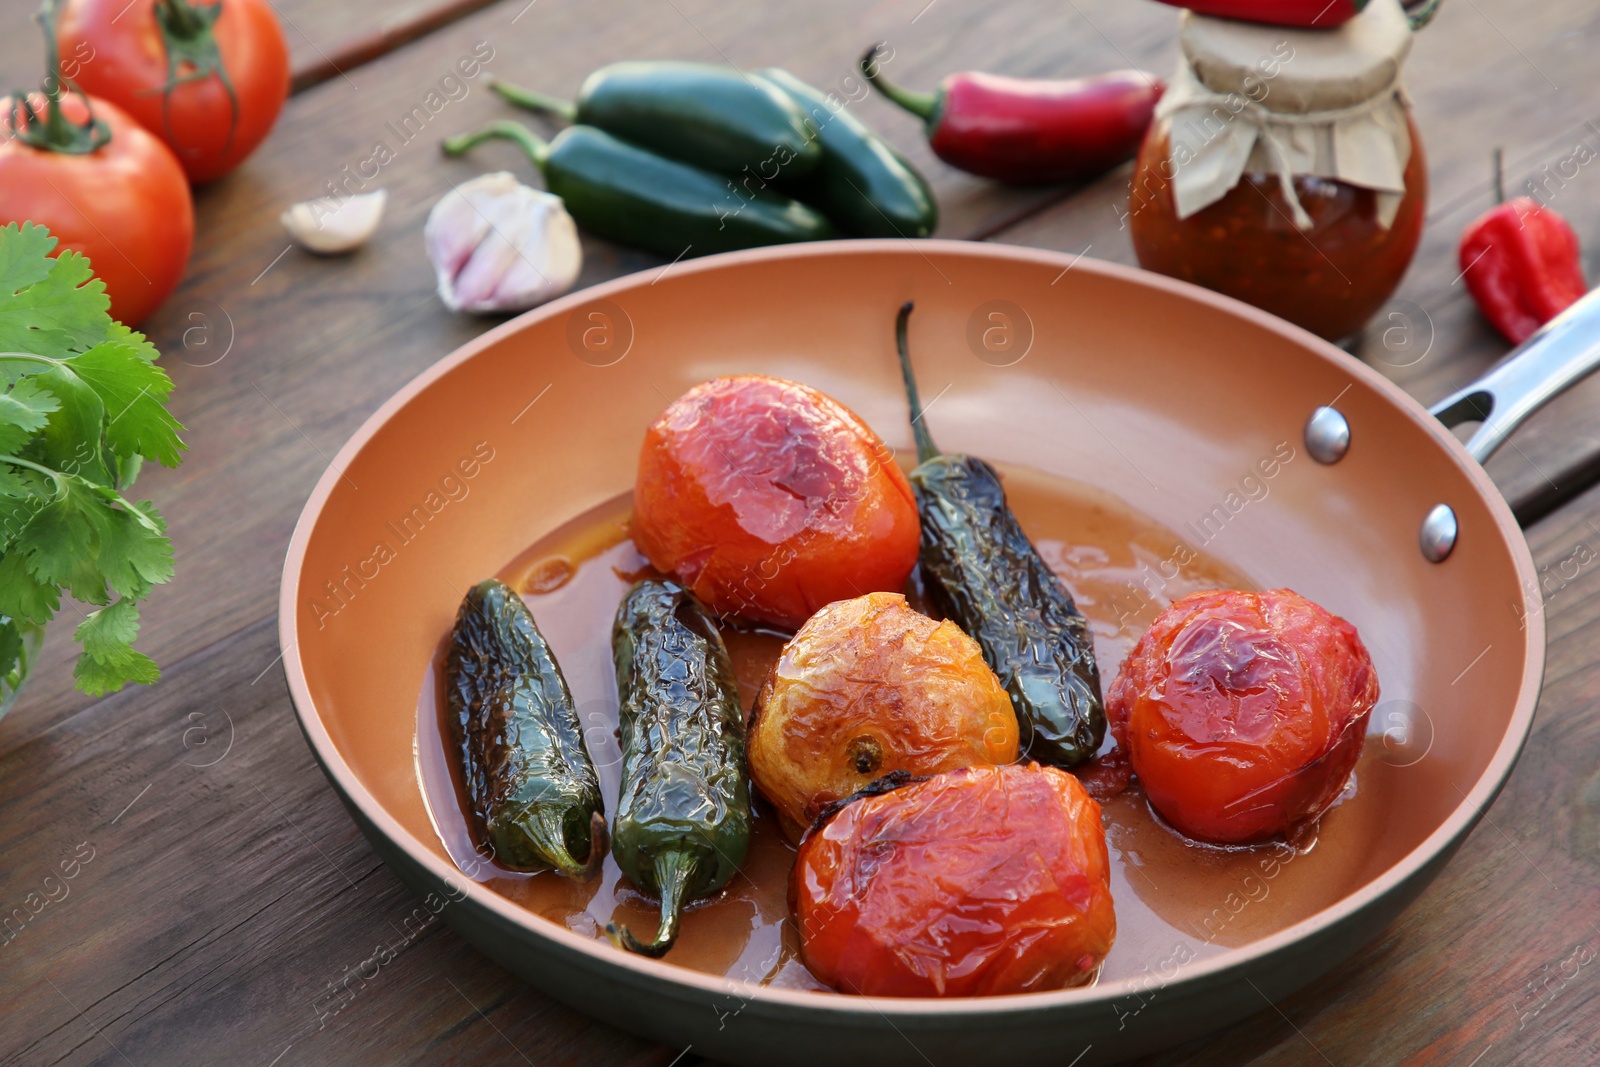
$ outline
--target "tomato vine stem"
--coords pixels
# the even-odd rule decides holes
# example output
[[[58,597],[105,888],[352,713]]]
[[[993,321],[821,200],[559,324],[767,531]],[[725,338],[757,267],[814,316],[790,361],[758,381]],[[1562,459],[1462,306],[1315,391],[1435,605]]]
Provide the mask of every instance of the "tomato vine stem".
[[[41,87],[43,98],[42,114],[27,91],[12,92],[6,121],[12,136],[35,149],[65,154],[88,155],[110,143],[111,132],[108,126],[94,115],[91,101],[62,73],[57,45],[56,24],[59,0],[42,0],[37,19],[40,24],[46,48],[46,74]],[[82,99],[87,117],[83,123],[74,123],[65,116],[63,86]]]
[[[224,2],[196,6],[187,0],[157,0],[153,13],[161,32],[167,58],[167,82],[155,90],[162,93],[163,126],[167,141],[182,155],[186,150],[177,143],[169,114],[174,90],[186,84],[203,81],[214,76],[225,92],[230,106],[230,122],[221,152],[224,156],[230,151],[239,120],[239,101],[216,40],[215,25],[224,12]]]

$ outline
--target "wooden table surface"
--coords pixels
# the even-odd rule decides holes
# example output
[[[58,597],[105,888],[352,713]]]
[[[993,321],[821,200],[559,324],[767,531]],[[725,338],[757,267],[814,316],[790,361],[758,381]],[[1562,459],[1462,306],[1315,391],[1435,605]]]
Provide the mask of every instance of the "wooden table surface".
[[[1144,0],[964,0],[717,4],[707,0],[414,0],[278,1],[295,57],[298,88],[270,139],[242,170],[197,194],[200,236],[186,283],[146,327],[164,352],[191,452],[180,470],[148,470],[140,486],[170,518],[179,576],[149,600],[141,646],[164,665],[161,684],[92,701],[71,689],[69,624],[53,627],[36,676],[0,731],[0,911],[23,903],[64,858],[79,861],[66,892],[0,945],[0,1062],[296,1065],[373,1062],[694,1065],[694,1050],[653,1046],[552,1002],[498,969],[435,921],[334,1016],[316,1009],[329,986],[388,943],[416,903],[375,858],[317,769],[294,721],[280,664],[275,612],[281,562],[298,510],[334,452],[390,392],[489,324],[447,313],[436,299],[419,232],[428,207],[452,184],[490,167],[530,171],[512,151],[489,145],[464,162],[441,159],[437,139],[504,112],[479,84],[445,106],[369,185],[390,190],[389,216],[373,244],[350,260],[321,260],[292,249],[275,219],[283,206],[345,181],[388,130],[473,48],[492,47],[494,74],[567,93],[596,65],[623,58],[676,57],[787,67],[823,87],[848,86],[854,57],[873,39],[892,43],[899,80],[927,86],[952,69],[1060,76],[1134,64],[1165,73],[1174,65],[1175,11]],[[1511,782],[1443,875],[1391,930],[1326,979],[1227,1031],[1147,1061],[1154,1064],[1600,1063],[1600,670],[1600,554],[1600,380],[1561,398],[1514,437],[1489,468],[1523,519],[1544,580],[1550,641],[1546,684],[1531,741]],[[1452,0],[1416,46],[1407,78],[1431,166],[1429,230],[1403,289],[1374,323],[1357,354],[1425,402],[1439,398],[1505,354],[1460,286],[1453,248],[1462,225],[1489,204],[1489,150],[1505,146],[1512,188],[1538,180],[1592,249],[1600,250],[1600,168],[1571,164],[1600,150],[1600,9],[1592,0]],[[1127,167],[1079,189],[1003,190],[934,161],[911,118],[874,97],[855,106],[921,166],[942,198],[942,236],[1033,245],[1132,263],[1118,214],[1126,199]],[[1,15],[0,66],[10,85],[34,80],[35,49],[20,2]],[[586,238],[583,285],[660,263],[652,257]]]

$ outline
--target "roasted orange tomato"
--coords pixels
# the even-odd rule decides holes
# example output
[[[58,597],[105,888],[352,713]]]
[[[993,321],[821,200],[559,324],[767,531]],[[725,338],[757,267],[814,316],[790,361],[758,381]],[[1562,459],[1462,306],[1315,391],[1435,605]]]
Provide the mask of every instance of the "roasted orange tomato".
[[[917,558],[920,527],[910,486],[889,449],[856,415],[830,398],[804,385],[764,376],[736,376],[701,383],[672,404],[646,431],[635,490],[633,540],[656,568],[672,574],[713,610],[794,629],[827,603],[868,592],[901,590]]]
[[[928,775],[973,765],[1008,764],[1018,757],[1019,727],[1009,696],[985,661],[980,646],[951,621],[938,622],[912,609],[899,593],[874,593],[825,606],[787,643],[757,697],[747,737],[748,764],[753,782],[776,808],[785,831],[795,840],[823,809],[892,771]]]
[[[1055,989],[1088,981],[1110,949],[1116,933],[1106,842],[1098,805],[1070,774],[1033,763],[957,770],[845,803],[802,841],[792,877],[791,900],[805,963],[819,979],[844,992],[884,996],[983,996]]]
[[[1253,843],[1289,833],[1319,817],[1342,791],[1361,751],[1368,716],[1380,693],[1375,668],[1354,627],[1291,590],[1265,592],[1211,591],[1189,595],[1163,611],[1133,649],[1107,697],[1108,718],[1153,806],[1175,829],[1197,840],[1227,844]]]

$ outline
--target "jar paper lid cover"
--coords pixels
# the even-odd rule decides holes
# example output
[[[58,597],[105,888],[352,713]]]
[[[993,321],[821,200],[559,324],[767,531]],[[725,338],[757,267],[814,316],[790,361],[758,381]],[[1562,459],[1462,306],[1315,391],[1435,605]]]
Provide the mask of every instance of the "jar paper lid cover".
[[[1277,175],[1297,225],[1308,230],[1312,223],[1291,187],[1293,176],[1320,176],[1377,192],[1379,222],[1390,225],[1406,192],[1404,174],[1413,149],[1400,75],[1411,45],[1411,28],[1399,0],[1373,0],[1360,15],[1335,30],[1295,30],[1184,14],[1181,41],[1184,56],[1156,114],[1167,123],[1170,173],[1178,216],[1185,219],[1227,195],[1246,171]]]

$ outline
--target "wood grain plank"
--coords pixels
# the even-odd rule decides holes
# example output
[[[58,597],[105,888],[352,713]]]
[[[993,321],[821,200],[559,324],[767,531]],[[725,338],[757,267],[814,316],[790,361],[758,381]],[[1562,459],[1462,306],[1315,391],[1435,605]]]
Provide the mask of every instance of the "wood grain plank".
[[[257,677],[277,654],[275,621],[268,618],[176,665],[158,690],[134,691],[105,700],[0,758],[0,800],[9,816],[0,827],[0,904],[12,921],[0,934],[7,1010],[0,1014],[0,1064],[244,1064],[536,1062],[665,1065],[674,1054],[613,1031],[534,992],[472,950],[381,866],[316,767],[293,718],[281,670]]]
[[[529,164],[506,145],[489,145],[465,160],[443,160],[436,147],[440,137],[513,112],[456,67],[479,47],[493,48],[489,70],[555,92],[571,92],[595,65],[627,57],[682,57],[734,63],[745,69],[783,62],[806,79],[848,95],[853,61],[868,42],[887,39],[897,50],[897,75],[909,84],[932,85],[945,71],[975,66],[1026,74],[1064,73],[1137,63],[1163,68],[1176,12],[1160,5],[1081,0],[1063,9],[1051,0],[993,6],[966,0],[879,3],[863,9],[842,0],[797,7],[721,5],[702,0],[651,5],[544,0],[500,3],[362,68],[357,85],[338,77],[290,100],[277,128],[244,168],[198,195],[200,238],[185,284],[148,325],[176,381],[175,411],[189,429],[190,456],[180,471],[148,470],[140,486],[170,517],[180,577],[150,598],[142,644],[161,661],[172,661],[273,610],[282,556],[300,506],[337,448],[381,401],[418,372],[498,320],[451,315],[438,303],[419,234],[426,211],[450,187],[487,169],[505,168],[533,181]],[[981,235],[1065,191],[1008,189],[956,172],[930,156],[915,120],[874,96],[859,103],[861,114],[908,150],[936,187],[944,207],[943,235]],[[370,246],[349,259],[320,259],[291,248],[276,219],[285,204],[326,192],[329,182],[352,191],[384,185],[391,195],[384,225]],[[29,695],[0,726],[0,750],[88,702],[71,691],[67,626],[52,630]],[[663,263],[661,259],[587,239],[582,285]],[[458,88],[408,141],[395,132],[443,81]],[[369,183],[357,174],[380,139],[394,151]]]
[[[1600,164],[1600,70],[1591,59],[1600,40],[1600,10],[1586,0],[1557,0],[1530,6],[1507,0],[1474,0],[1469,4],[1446,5],[1436,22],[1418,37],[1407,71],[1407,83],[1428,155],[1431,193],[1427,229],[1412,268],[1394,299],[1373,319],[1355,354],[1424,402],[1437,400],[1481,374],[1510,348],[1482,319],[1460,281],[1456,247],[1463,227],[1491,204],[1490,150],[1498,144],[1507,148],[1507,187],[1513,195],[1527,191],[1530,181],[1548,203],[1568,217],[1587,246],[1586,265],[1590,278],[1600,278]],[[1560,398],[1513,438],[1487,468],[1525,521],[1533,521],[1600,478],[1600,381],[1596,379]],[[1131,168],[1125,168],[1074,197],[996,235],[996,240],[1078,252],[1123,263],[1136,264],[1124,224]]]
[[[283,123],[245,171],[201,194],[203,239],[184,290],[152,325],[179,385],[175,400],[195,451],[181,471],[152,471],[142,486],[172,518],[181,572],[146,613],[146,646],[169,665],[163,684],[91,704],[71,691],[65,625],[53,629],[39,678],[0,729],[0,800],[14,816],[0,830],[0,906],[69,889],[0,947],[8,1010],[0,1014],[0,1062],[137,1063],[540,1062],[668,1064],[681,1051],[649,1048],[557,1007],[509,978],[433,921],[329,1018],[327,988],[398,940],[417,903],[381,868],[316,770],[291,721],[270,618],[283,548],[302,500],[338,445],[392,389],[489,323],[447,316],[435,300],[418,233],[427,206],[454,182],[493,165],[527,171],[509,152],[457,164],[434,157],[434,137],[502,112],[477,88],[447,106],[377,179],[391,190],[391,216],[375,244],[350,261],[322,261],[286,250],[275,213],[370,156],[371,145],[482,39],[496,45],[496,72],[560,92],[608,59],[659,54],[786,66],[830,86],[868,40],[891,40],[904,82],[929,85],[943,71],[971,65],[1015,73],[1070,73],[1131,63],[1170,67],[1170,9],[1108,0],[987,6],[951,0],[780,8],[686,3],[635,5],[513,0],[451,25],[363,68],[356,88],[337,77],[292,100]],[[1562,966],[1590,937],[1600,856],[1600,738],[1594,721],[1596,640],[1593,563],[1550,596],[1551,670],[1535,736],[1512,784],[1442,878],[1380,943],[1322,984],[1219,1037],[1149,1063],[1332,1062],[1581,1063],[1599,1058],[1600,1002],[1592,963],[1567,979]],[[1418,50],[1412,77],[1437,170],[1430,259],[1446,258],[1482,184],[1465,164],[1468,140],[1500,134],[1525,175],[1582,134],[1594,15],[1565,0],[1526,10],[1505,0],[1476,0],[1447,11]],[[911,119],[872,99],[860,111],[925,165],[946,206],[946,235],[982,236],[1045,207],[1028,231],[1076,253],[1101,234],[1113,250],[1120,174],[1053,208],[1062,191],[1004,191],[931,162]],[[1493,357],[1494,344],[1439,274],[1429,313],[1437,345],[1402,384],[1437,396]],[[1540,563],[1555,570],[1600,544],[1600,499],[1590,493],[1532,532]],[[585,283],[660,262],[590,240]],[[1556,200],[1586,234],[1592,181],[1586,170]],[[70,881],[43,882],[83,842],[97,850]],[[1520,53],[1567,90],[1536,92]],[[1557,407],[1517,441],[1526,448],[1564,413]],[[212,768],[211,761],[230,721],[235,746]]]

